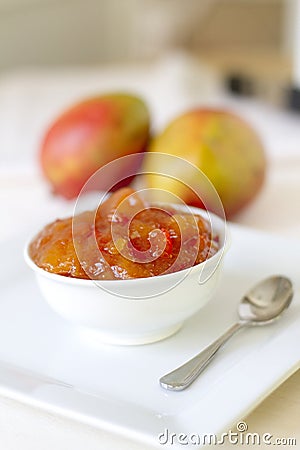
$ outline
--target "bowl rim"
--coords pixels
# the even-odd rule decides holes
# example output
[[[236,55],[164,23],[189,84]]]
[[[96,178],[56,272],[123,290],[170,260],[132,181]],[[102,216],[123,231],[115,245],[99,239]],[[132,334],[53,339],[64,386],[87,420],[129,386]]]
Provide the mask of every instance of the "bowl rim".
[[[25,262],[34,272],[52,280],[66,284],[90,286],[95,286],[95,283],[115,284],[117,282],[120,286],[125,283],[147,283],[167,277],[176,277],[176,275],[180,273],[186,277],[189,272],[194,272],[200,269],[209,262],[212,262],[220,256],[220,262],[228,251],[230,244],[228,225],[226,219],[225,221],[220,217],[209,211],[189,205],[185,205],[194,213],[202,216],[207,215],[212,216],[214,220],[224,224],[224,235],[221,229],[223,244],[214,255],[202,262],[191,267],[167,274],[164,274],[151,277],[146,277],[127,279],[124,280],[120,279],[106,280],[88,279],[69,277],[47,271],[36,264],[29,255],[29,247],[36,235],[36,234],[28,239],[25,244],[23,254]],[[154,206],[158,206],[167,205],[173,208],[181,209],[179,205],[163,202],[156,202],[151,205]]]

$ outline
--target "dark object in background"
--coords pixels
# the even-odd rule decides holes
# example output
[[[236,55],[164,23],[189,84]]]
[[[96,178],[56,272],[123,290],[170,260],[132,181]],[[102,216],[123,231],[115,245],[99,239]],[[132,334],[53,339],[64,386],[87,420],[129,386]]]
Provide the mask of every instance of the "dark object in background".
[[[294,111],[300,112],[300,88],[296,87],[292,87],[288,90],[287,97],[287,104],[288,108]]]
[[[229,74],[225,79],[225,84],[226,88],[230,93],[241,96],[249,96],[253,95],[253,84],[251,80],[243,75],[239,74]]]

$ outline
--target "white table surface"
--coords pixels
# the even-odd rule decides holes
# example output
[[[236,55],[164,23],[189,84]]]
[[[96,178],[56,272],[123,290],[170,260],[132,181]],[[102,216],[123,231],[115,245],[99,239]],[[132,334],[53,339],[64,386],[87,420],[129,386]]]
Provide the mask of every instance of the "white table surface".
[[[236,222],[273,233],[300,238],[300,117],[274,109],[268,106],[252,100],[245,101],[229,98],[222,92],[217,74],[181,54],[149,66],[118,68],[100,68],[46,72],[33,71],[0,76],[0,200],[4,214],[1,219],[0,242],[14,236],[21,226],[30,233],[44,223],[61,214],[71,213],[73,204],[51,196],[46,184],[39,174],[36,155],[40,139],[47,124],[65,105],[84,95],[109,89],[127,89],[139,92],[146,98],[155,117],[154,128],[159,129],[173,116],[191,105],[200,104],[220,105],[230,107],[250,121],[260,133],[266,145],[269,161],[268,177],[260,196],[243,212],[235,218]],[[103,431],[37,410],[9,399],[0,397],[0,449],[7,450],[67,450],[118,449],[123,450],[148,449],[143,446],[114,437]],[[252,431],[272,432],[278,436],[296,435],[300,447],[300,429],[298,419],[300,415],[300,374],[296,373],[246,419]]]

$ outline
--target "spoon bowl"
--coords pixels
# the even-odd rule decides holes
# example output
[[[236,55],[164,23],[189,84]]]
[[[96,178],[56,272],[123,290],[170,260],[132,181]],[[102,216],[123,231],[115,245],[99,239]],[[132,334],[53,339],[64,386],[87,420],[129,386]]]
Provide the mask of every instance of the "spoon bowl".
[[[250,289],[248,293],[243,297],[239,305],[238,312],[240,320],[251,325],[263,325],[271,322],[274,320],[279,318],[283,312],[287,309],[291,302],[293,297],[293,289],[291,281],[287,278],[283,276],[272,276],[262,281]]]

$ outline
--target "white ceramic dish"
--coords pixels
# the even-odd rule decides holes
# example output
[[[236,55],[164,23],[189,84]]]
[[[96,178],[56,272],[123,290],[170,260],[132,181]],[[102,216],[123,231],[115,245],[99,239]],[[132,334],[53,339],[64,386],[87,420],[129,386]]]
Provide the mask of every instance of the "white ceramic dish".
[[[176,433],[219,433],[227,430],[243,417],[277,386],[299,367],[300,355],[300,283],[299,272],[300,246],[299,242],[257,232],[236,226],[231,226],[231,247],[225,258],[224,269],[218,290],[213,299],[176,334],[170,338],[150,345],[126,347],[100,344],[83,331],[62,319],[43,301],[32,272],[24,263],[22,251],[25,240],[11,241],[1,246],[1,256],[6,263],[0,273],[1,289],[0,312],[0,394],[14,398],[43,409],[84,422],[104,430],[111,441],[111,448],[123,449],[128,438],[139,442],[141,450],[148,444],[162,448],[158,443],[158,435],[166,429]],[[231,340],[196,382],[184,392],[167,392],[161,389],[158,382],[159,377],[195,354],[214,339],[236,320],[236,306],[240,297],[251,284],[274,273],[282,273],[290,277],[295,285],[295,297],[290,308],[280,321],[267,327],[250,329]]]
[[[220,250],[212,257],[203,263],[186,270],[170,274],[148,278],[129,280],[108,280],[98,281],[69,278],[47,272],[35,265],[28,253],[28,245],[25,249],[25,259],[27,263],[34,271],[43,296],[54,310],[63,317],[76,324],[88,328],[95,338],[103,342],[122,345],[143,344],[163,339],[173,334],[180,329],[184,322],[206,304],[212,297],[216,289],[222,266],[222,262],[226,241],[226,225],[222,220],[213,214],[209,214],[213,232],[219,236],[220,244]],[[204,215],[202,210],[195,208],[190,208],[194,213]]]

